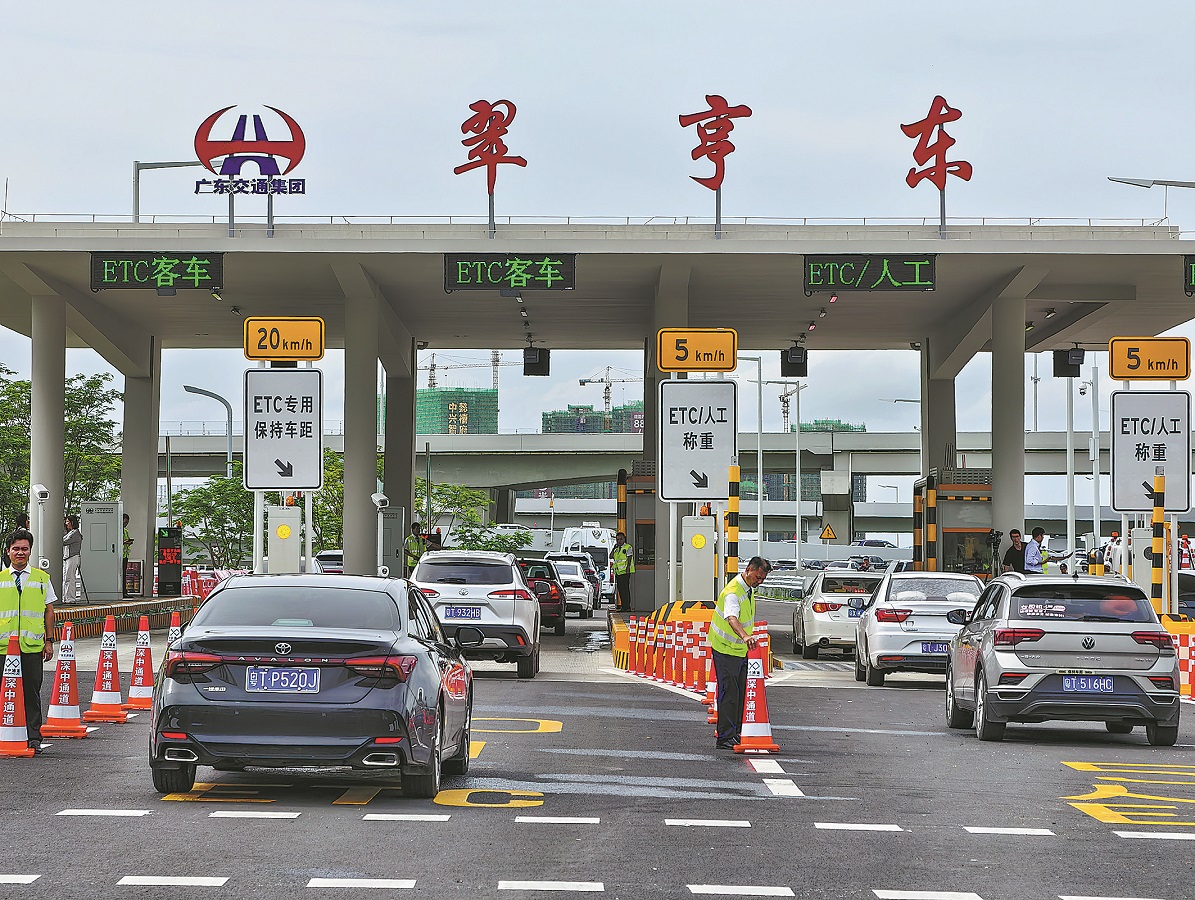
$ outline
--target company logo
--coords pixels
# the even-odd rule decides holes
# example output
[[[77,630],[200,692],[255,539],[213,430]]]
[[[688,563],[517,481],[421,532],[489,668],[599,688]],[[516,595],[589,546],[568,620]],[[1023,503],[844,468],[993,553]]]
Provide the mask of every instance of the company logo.
[[[1082,641],[1082,645],[1083,649],[1090,650],[1094,648],[1095,644],[1094,638],[1090,637],[1085,637]]]
[[[194,148],[198,161],[213,174],[226,176],[226,180],[203,179],[196,181],[195,193],[305,194],[305,179],[282,179],[299,164],[305,154],[306,144],[304,133],[294,118],[276,107],[265,106],[282,120],[269,126],[275,131],[275,139],[271,139],[260,114],[241,114],[237,116],[229,138],[215,135],[217,127],[225,114],[237,107],[229,106],[214,112],[204,120],[195,133]],[[257,178],[238,177],[254,172],[245,173],[244,167],[249,161],[255,165]],[[277,139],[277,135],[284,127],[288,133],[287,139]],[[252,118],[252,138],[246,135]],[[285,166],[280,168],[279,159],[285,160]]]
[[[282,642],[275,645],[275,652],[284,656],[289,655],[292,651],[292,645],[288,643]]]

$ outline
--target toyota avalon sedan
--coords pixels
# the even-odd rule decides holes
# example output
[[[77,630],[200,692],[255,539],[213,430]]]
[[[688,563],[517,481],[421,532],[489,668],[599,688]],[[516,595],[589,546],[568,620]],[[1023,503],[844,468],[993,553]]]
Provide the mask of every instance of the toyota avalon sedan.
[[[191,791],[199,764],[234,770],[246,767],[337,767],[401,773],[403,792],[415,797],[433,797],[439,790],[441,773],[465,774],[469,763],[473,676],[460,648],[482,642],[480,630],[464,625],[448,640],[423,595],[403,580],[356,576],[277,575],[273,576],[234,576],[218,584],[164,659],[156,682],[152,708],[150,764],[154,787],[162,793]]]

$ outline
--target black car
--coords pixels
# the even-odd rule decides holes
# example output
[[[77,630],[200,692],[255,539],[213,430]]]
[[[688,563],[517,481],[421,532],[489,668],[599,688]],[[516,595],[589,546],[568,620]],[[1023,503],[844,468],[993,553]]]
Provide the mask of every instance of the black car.
[[[231,576],[214,589],[180,638],[167,652],[156,680],[152,710],[150,764],[155,789],[163,793],[191,791],[199,764],[232,771],[246,767],[350,767],[364,770],[401,771],[404,794],[432,798],[439,790],[441,772],[460,775],[468,770],[473,695],[471,670],[460,649],[482,643],[482,633],[472,626],[461,626],[453,639],[446,638],[424,596],[404,580],[342,575]]]

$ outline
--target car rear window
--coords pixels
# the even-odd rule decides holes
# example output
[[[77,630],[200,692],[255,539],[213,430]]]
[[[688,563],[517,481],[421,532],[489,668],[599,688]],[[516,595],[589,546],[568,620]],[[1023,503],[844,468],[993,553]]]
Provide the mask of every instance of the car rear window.
[[[529,579],[544,579],[551,580],[555,577],[548,566],[541,564],[532,564],[528,565],[520,565],[524,572],[525,577]]]
[[[557,569],[563,574],[578,576],[582,575],[579,563],[567,561],[558,561],[556,564]]]
[[[1157,621],[1150,603],[1144,592],[1127,586],[1079,585],[1070,586],[1028,586],[1015,591],[1012,601],[1012,617],[1022,619],[1040,619],[1150,623]]]
[[[210,627],[305,627],[398,630],[401,626],[400,615],[393,599],[385,592],[340,588],[324,588],[313,586],[257,586],[245,585],[216,592],[205,602],[193,619],[193,626]]]
[[[510,564],[468,560],[436,560],[425,562],[420,562],[414,574],[414,580],[419,582],[470,585],[486,585],[509,584],[514,580]]]
[[[821,589],[822,593],[866,594],[871,596],[875,592],[880,582],[879,578],[868,579],[837,576],[824,576],[822,582]]]
[[[888,589],[888,598],[900,601],[919,601],[923,600],[955,603],[966,602],[968,598],[975,600],[980,595],[980,584],[969,579],[951,578],[893,578]]]

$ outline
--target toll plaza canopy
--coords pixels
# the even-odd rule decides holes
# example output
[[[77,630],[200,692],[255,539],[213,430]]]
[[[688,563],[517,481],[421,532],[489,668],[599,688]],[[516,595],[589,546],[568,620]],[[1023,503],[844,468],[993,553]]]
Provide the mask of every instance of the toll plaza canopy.
[[[734,327],[741,348],[779,350],[802,338],[812,356],[821,350],[920,349],[922,361],[922,470],[939,465],[955,436],[954,378],[978,351],[993,353],[993,515],[998,522],[1020,524],[1024,514],[1024,352],[1084,346],[1096,350],[1116,335],[1156,335],[1193,317],[1184,256],[1195,250],[1172,226],[1119,223],[951,225],[943,240],[936,224],[727,224],[718,240],[706,223],[502,224],[492,239],[484,224],[278,223],[271,238],[260,225],[240,226],[234,238],[224,224],[6,221],[0,232],[0,324],[33,339],[31,481],[51,489],[42,513],[50,523],[62,520],[63,397],[66,346],[91,346],[126,376],[122,494],[139,547],[152,546],[156,516],[156,447],[161,349],[241,347],[244,316],[323,316],[329,347],[346,347],[344,544],[346,572],[373,572],[377,519],[369,496],[376,488],[376,374],[379,359],[386,371],[385,491],[395,504],[410,507],[413,489],[416,347],[513,348],[643,349],[645,379],[645,457],[655,454],[655,335],[662,326]]]

